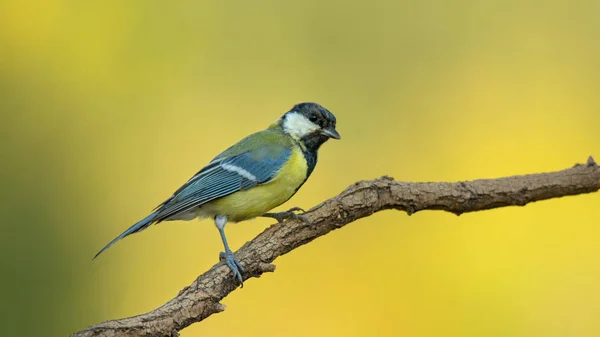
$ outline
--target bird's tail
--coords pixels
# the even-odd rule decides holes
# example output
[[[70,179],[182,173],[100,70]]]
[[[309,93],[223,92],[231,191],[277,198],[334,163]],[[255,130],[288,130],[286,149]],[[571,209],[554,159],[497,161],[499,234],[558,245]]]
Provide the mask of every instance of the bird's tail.
[[[124,232],[118,236],[109,243],[96,254],[93,259],[97,257],[116,242],[121,239],[131,234],[136,233],[146,228],[152,224],[155,218],[158,213],[158,210],[145,218],[141,220],[132,226]]]

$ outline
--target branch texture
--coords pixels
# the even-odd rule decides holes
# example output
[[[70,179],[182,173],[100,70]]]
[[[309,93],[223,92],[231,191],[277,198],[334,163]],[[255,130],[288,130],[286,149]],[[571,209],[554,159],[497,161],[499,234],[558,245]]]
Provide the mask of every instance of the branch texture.
[[[235,254],[244,267],[244,279],[259,277],[262,273],[275,271],[275,266],[271,264],[277,257],[347,224],[382,210],[393,209],[407,212],[409,215],[422,210],[442,210],[457,214],[507,206],[523,206],[530,202],[566,196],[595,192],[600,189],[600,169],[590,156],[586,164],[578,164],[571,168],[556,172],[459,182],[435,182],[413,183],[396,181],[389,177],[357,182],[338,195],[314,207],[305,214],[310,219],[310,225],[296,219],[273,225],[244,245]],[[111,336],[178,336],[178,331],[213,314],[226,310],[220,301],[238,287],[237,281],[232,277],[229,268],[221,261],[200,276],[189,286],[180,291],[176,297],[153,311],[133,317],[107,321],[73,334],[72,337]]]

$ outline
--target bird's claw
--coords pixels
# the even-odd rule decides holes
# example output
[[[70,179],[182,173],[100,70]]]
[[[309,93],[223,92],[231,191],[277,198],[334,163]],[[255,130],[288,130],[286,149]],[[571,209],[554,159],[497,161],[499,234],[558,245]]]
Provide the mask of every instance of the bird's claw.
[[[308,225],[310,225],[310,221],[306,215],[300,214],[292,213],[291,217],[296,219],[301,220],[307,224]]]
[[[270,213],[266,213],[261,216],[266,217],[270,217],[275,219],[280,223],[281,223],[285,220],[291,218],[304,221],[306,224],[310,224],[308,217],[302,214],[300,214],[294,213],[298,211],[305,213],[305,212],[302,208],[298,207],[294,207],[284,212]]]
[[[220,260],[225,260],[225,262],[230,269],[233,273],[233,275],[240,283],[242,288],[243,286],[243,281],[241,273],[242,272],[244,271],[242,266],[238,260],[235,257],[232,251],[228,250],[225,252],[220,252],[219,256]]]

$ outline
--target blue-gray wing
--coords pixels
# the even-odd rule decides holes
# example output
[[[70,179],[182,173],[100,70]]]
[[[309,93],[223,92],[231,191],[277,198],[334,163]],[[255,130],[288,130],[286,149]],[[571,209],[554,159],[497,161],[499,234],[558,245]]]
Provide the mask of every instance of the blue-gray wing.
[[[158,207],[158,212],[154,221],[159,222],[193,209],[213,200],[229,195],[238,191],[246,190],[255,186],[269,182],[276,174],[290,157],[292,150],[282,146],[275,149],[267,147],[257,149],[231,157],[225,158],[217,157],[179,189],[175,192],[173,196]]]

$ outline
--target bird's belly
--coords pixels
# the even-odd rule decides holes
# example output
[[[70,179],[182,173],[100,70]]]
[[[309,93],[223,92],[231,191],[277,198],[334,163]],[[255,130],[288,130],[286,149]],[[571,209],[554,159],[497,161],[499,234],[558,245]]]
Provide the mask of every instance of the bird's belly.
[[[228,220],[235,222],[250,219],[261,215],[275,207],[279,206],[293,196],[306,179],[307,173],[307,165],[303,154],[299,149],[295,149],[292,153],[290,160],[282,168],[276,175],[273,180],[268,183],[261,185],[220,198],[203,205],[198,211],[198,215],[202,217],[211,217],[217,215],[223,215],[227,216]]]

